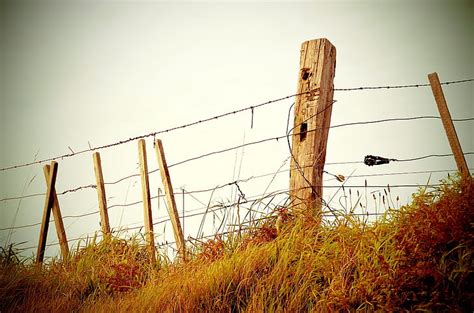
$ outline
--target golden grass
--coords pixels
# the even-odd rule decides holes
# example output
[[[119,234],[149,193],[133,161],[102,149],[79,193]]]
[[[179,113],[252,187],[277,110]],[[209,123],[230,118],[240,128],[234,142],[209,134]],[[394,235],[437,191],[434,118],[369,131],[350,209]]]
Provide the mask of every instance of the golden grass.
[[[224,241],[219,238],[204,244],[194,251],[194,258],[185,264],[172,264],[160,260],[151,267],[146,252],[137,240],[125,241],[113,238],[89,245],[75,254],[66,263],[56,260],[41,268],[19,262],[3,253],[0,278],[0,312],[16,311],[153,312],[303,312],[348,311],[413,311],[418,310],[461,312],[474,310],[473,235],[474,216],[472,182],[463,183],[458,179],[449,179],[438,189],[429,192],[421,190],[414,196],[412,204],[390,213],[370,225],[353,216],[339,216],[337,223],[320,225],[317,218],[293,218],[283,211],[285,222],[277,233],[274,221],[268,221],[252,233],[246,235],[239,241]]]

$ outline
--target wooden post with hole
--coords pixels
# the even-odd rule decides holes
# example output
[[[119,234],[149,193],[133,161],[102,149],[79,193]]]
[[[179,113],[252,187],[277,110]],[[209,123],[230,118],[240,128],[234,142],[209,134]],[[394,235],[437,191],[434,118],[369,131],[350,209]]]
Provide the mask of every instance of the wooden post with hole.
[[[69,249],[68,245],[67,238],[63,222],[59,204],[59,202],[54,186],[52,190],[53,201],[51,210],[52,210],[57,235],[60,246],[61,254],[64,261],[69,257]],[[43,168],[46,183],[48,183],[48,180],[51,166],[46,164]]]
[[[44,254],[46,245],[47,235],[49,227],[49,222],[50,218],[51,210],[54,200],[53,192],[55,185],[57,175],[58,165],[56,161],[52,161],[51,166],[49,170],[47,181],[47,189],[45,197],[45,202],[44,204],[42,222],[40,232],[36,258],[36,263],[42,263],[44,259]]]
[[[428,75],[428,77],[435,100],[441,117],[444,128],[456,162],[458,169],[461,174],[462,178],[469,178],[470,176],[469,170],[455,129],[447,104],[439,78],[437,73],[435,72]]]
[[[106,195],[103,176],[102,168],[101,164],[101,160],[99,152],[95,152],[93,155],[94,169],[96,180],[98,198],[100,215],[101,221],[101,226],[104,236],[110,235],[110,227],[107,208]]]
[[[163,146],[161,140],[157,139],[155,143],[155,147],[161,176],[163,184],[167,202],[168,211],[173,228],[175,240],[177,244],[177,249],[182,259],[186,262],[185,246],[184,237],[180,222],[175,200],[173,189],[169,172],[164,152]]]
[[[150,254],[153,264],[156,261],[154,239],[151,204],[151,201],[149,184],[148,171],[147,161],[146,146],[144,139],[140,139],[138,143],[139,149],[140,172],[141,178],[142,190],[144,209],[144,217],[146,237],[147,245],[149,246]]]
[[[334,88],[333,81],[335,75],[336,57],[336,48],[325,38],[302,42],[300,58],[300,67],[297,88],[297,96],[295,100],[294,119],[294,125],[292,139],[292,155],[290,177],[290,200],[294,211],[298,213],[309,213],[317,215],[321,212],[322,200],[322,180],[326,154],[326,149],[332,109]]]

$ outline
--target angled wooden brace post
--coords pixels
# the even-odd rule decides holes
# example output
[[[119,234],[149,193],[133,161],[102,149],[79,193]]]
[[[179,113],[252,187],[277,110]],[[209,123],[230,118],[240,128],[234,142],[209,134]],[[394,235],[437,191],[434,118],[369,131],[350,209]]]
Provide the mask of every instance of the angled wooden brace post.
[[[148,171],[147,159],[146,148],[146,144],[144,139],[140,139],[138,142],[139,152],[140,172],[141,178],[142,190],[144,209],[144,217],[146,237],[147,244],[149,248],[152,264],[156,262],[156,258],[155,249],[153,227],[152,216],[151,201],[149,184]]]
[[[44,259],[44,255],[50,218],[51,210],[54,200],[54,194],[55,184],[57,175],[58,165],[56,161],[52,161],[49,171],[47,181],[47,191],[46,191],[42,222],[40,232],[36,258],[36,263],[42,263]]]
[[[52,211],[59,243],[61,251],[62,259],[65,260],[69,257],[69,249],[68,245],[67,238],[63,222],[58,199],[54,186],[52,189],[53,197]],[[48,180],[51,166],[46,164],[43,168],[46,182],[48,183]]]
[[[167,203],[168,211],[173,228],[175,240],[177,245],[177,249],[182,260],[186,262],[186,253],[184,237],[180,222],[175,200],[170,176],[163,148],[162,141],[158,139],[155,143],[155,147],[161,176],[165,192]]]
[[[469,171],[456,131],[452,120],[438,75],[436,72],[435,72],[428,75],[428,77],[431,87],[442,121],[450,146],[454,155],[455,160],[459,171],[463,179],[471,178]]]
[[[322,205],[322,180],[326,154],[326,149],[333,102],[333,80],[335,75],[336,57],[336,48],[326,39],[317,39],[304,42],[301,47],[300,66],[294,112],[294,126],[292,130],[292,157],[290,171],[290,198],[293,209],[296,213],[320,215]]]

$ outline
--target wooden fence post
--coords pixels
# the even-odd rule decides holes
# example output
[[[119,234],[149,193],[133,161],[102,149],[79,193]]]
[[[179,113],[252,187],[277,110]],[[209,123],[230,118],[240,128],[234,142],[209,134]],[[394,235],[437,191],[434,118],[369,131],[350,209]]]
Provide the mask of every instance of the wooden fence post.
[[[443,91],[442,87],[439,80],[438,74],[435,72],[428,75],[431,87],[442,121],[444,128],[456,162],[458,168],[463,178],[469,178],[470,176],[469,170],[455,129],[447,104]]]
[[[145,139],[140,139],[138,142],[139,150],[140,172],[141,178],[143,199],[144,209],[144,214],[146,238],[147,243],[149,247],[152,260],[153,264],[156,261],[154,239],[151,204],[149,184],[148,171],[146,149]]]
[[[183,261],[186,261],[186,257],[184,237],[180,222],[175,200],[173,192],[173,189],[166,160],[163,147],[161,140],[157,139],[155,143],[155,147],[161,176],[164,188],[167,201],[168,211],[173,228],[175,240],[177,244],[177,249]]]
[[[61,251],[62,259],[65,260],[69,257],[69,249],[68,245],[67,238],[63,222],[59,204],[59,201],[54,187],[52,188],[53,198],[52,211],[55,224],[56,231],[58,238],[60,246]],[[50,165],[46,165],[43,167],[46,184],[48,181],[50,170]],[[48,221],[49,223],[49,218]]]
[[[110,233],[110,227],[107,208],[106,195],[105,189],[102,169],[101,164],[101,160],[99,152],[96,152],[93,154],[94,170],[96,178],[97,190],[99,206],[102,232],[104,233],[104,236],[108,236]]]
[[[292,157],[290,171],[290,198],[294,211],[302,213],[308,210],[313,214],[317,215],[321,212],[322,196],[322,179],[326,154],[326,149],[333,102],[333,80],[335,75],[336,55],[336,48],[326,39],[318,39],[304,42],[301,47],[300,66],[297,90],[298,95],[295,100],[294,119],[294,125],[292,139]]]
[[[53,191],[55,187],[56,178],[57,174],[58,166],[57,162],[53,161],[52,160],[47,181],[47,189],[45,197],[45,201],[44,205],[42,222],[40,231],[38,247],[37,250],[36,263],[42,263],[44,259],[44,255],[49,224],[51,209],[54,199],[53,195]]]

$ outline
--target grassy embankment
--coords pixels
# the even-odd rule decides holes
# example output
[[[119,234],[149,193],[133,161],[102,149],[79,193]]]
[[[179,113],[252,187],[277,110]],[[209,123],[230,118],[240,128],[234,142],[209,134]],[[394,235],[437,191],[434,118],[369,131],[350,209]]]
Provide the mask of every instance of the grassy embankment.
[[[46,311],[61,312],[77,311],[96,312],[191,312],[204,311],[208,312],[337,311],[405,311],[424,310],[458,312],[471,312],[474,308],[474,268],[473,263],[474,241],[474,201],[472,184],[463,184],[456,179],[444,182],[440,188],[432,191],[421,190],[415,195],[411,204],[388,214],[370,225],[353,216],[340,216],[337,223],[320,226],[314,218],[296,219],[284,211],[280,212],[283,225],[277,233],[274,220],[269,220],[258,229],[238,240],[224,241],[217,238],[196,248],[192,260],[185,264],[171,264],[162,259],[153,266],[149,265],[146,253],[137,240],[126,241],[112,239],[89,245],[75,254],[67,261],[54,260],[42,268],[22,262],[6,250],[2,252],[0,279],[0,312]]]

